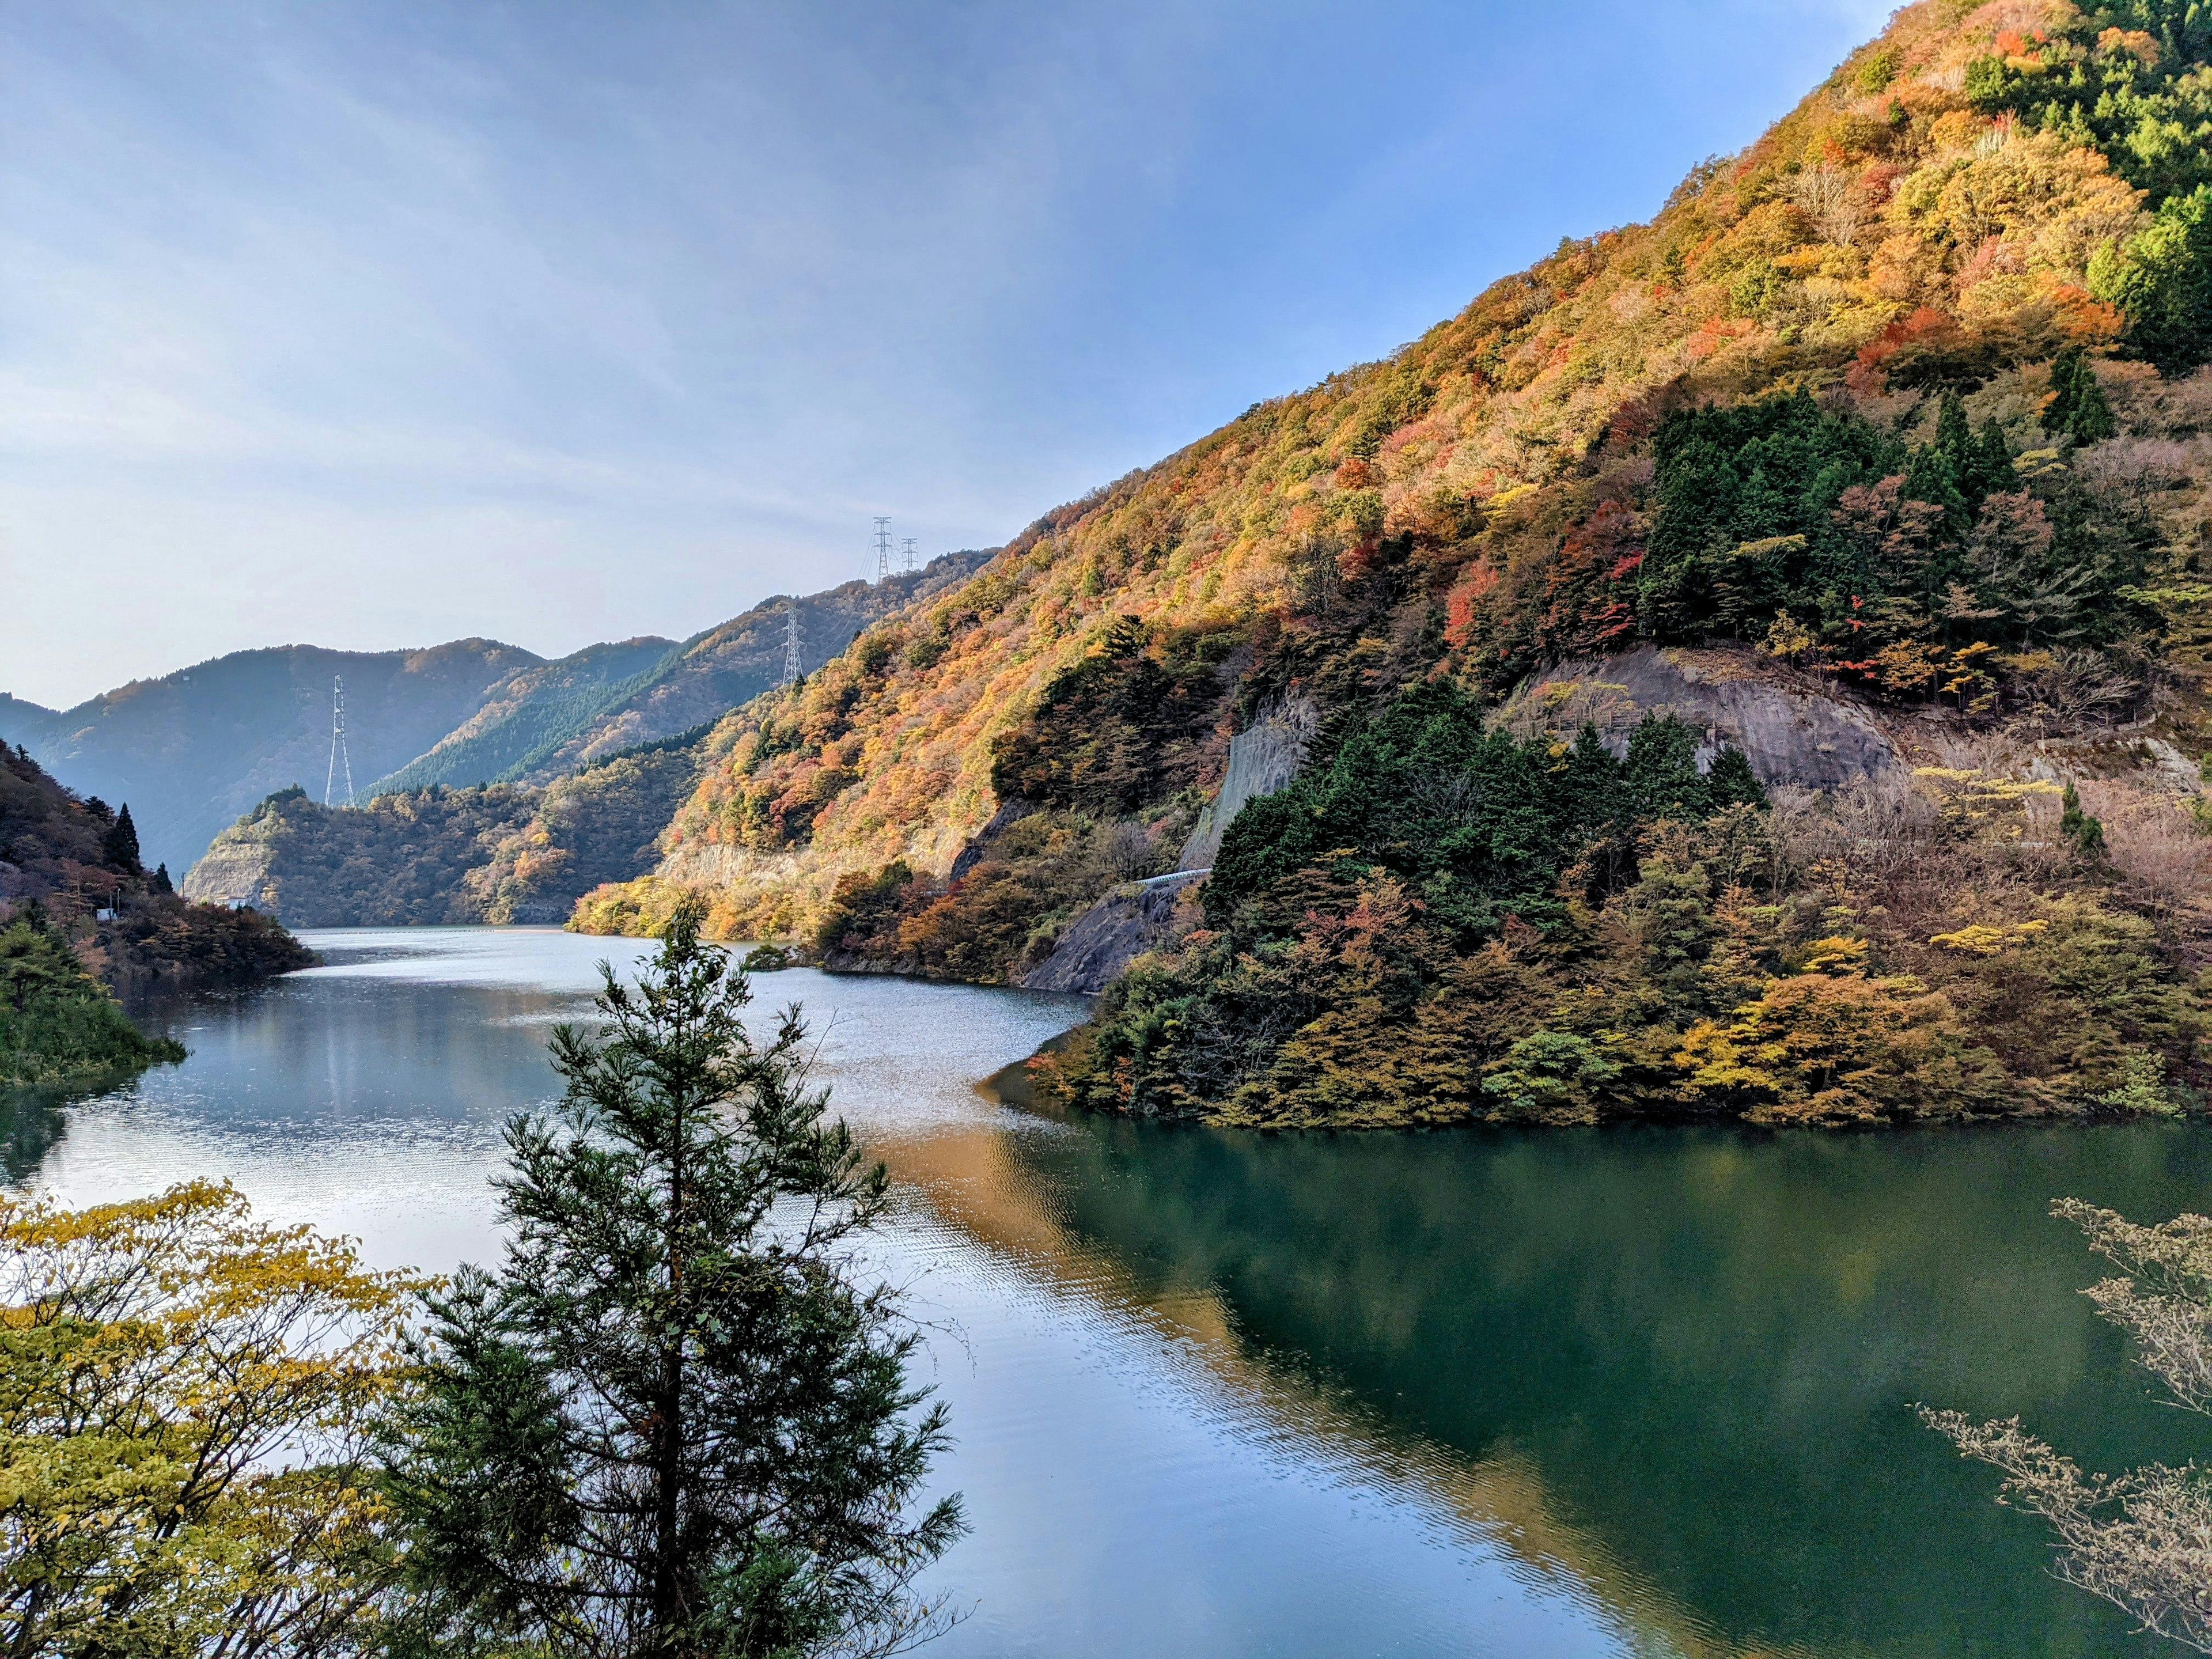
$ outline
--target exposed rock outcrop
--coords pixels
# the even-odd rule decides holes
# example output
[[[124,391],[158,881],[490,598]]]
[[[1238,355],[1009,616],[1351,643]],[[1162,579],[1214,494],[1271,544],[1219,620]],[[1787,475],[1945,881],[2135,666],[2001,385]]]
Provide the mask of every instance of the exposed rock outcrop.
[[[1168,941],[1176,931],[1176,912],[1182,897],[1204,875],[1204,872],[1182,872],[1145,882],[1125,884],[1108,894],[1070,924],[1050,957],[1020,979],[1023,988],[1096,994],[1104,990],[1135,957]]]
[[[1232,739],[1224,781],[1213,802],[1205,810],[1180,855],[1181,871],[1202,871],[1211,868],[1229,825],[1248,801],[1278,792],[1296,776],[1318,725],[1315,705],[1303,697],[1291,697],[1270,708],[1255,724]]]
[[[234,906],[247,905],[272,911],[276,908],[271,882],[276,849],[268,841],[238,839],[227,834],[219,837],[187,873],[179,890],[187,900]]]
[[[1741,750],[1761,783],[1824,789],[1896,772],[1903,764],[1891,739],[1861,704],[1821,686],[1790,684],[1787,671],[1746,649],[1643,647],[1613,658],[1571,659],[1522,685],[1500,708],[1496,720],[1522,738],[1547,732],[1571,739],[1584,724],[1593,725],[1616,756],[1625,752],[1630,730],[1648,714],[1669,714],[1708,733],[1701,768],[1723,744]]]

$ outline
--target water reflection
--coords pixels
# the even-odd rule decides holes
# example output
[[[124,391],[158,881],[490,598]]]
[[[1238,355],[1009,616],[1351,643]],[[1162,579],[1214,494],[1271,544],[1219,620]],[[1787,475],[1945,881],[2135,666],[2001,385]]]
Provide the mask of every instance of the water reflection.
[[[2171,1127],[1779,1139],[1684,1130],[1411,1137],[1276,1137],[1082,1120],[1061,1135],[1004,1138],[1007,1169],[962,1184],[969,1224],[1017,1246],[1059,1251],[1073,1273],[1185,1320],[1304,1432],[1324,1432],[1438,1494],[1539,1564],[1559,1563],[1644,1632],[1686,1652],[2108,1654],[2132,1645],[2124,1620],[2052,1581],[2038,1528],[1992,1506],[1987,1473],[1952,1458],[1910,1416],[1914,1399],[2027,1418],[2095,1468],[2198,1450],[2200,1425],[2149,1399],[2116,1337],[2074,1292],[2096,1274],[2075,1234],[2043,1214],[2049,1196],[2066,1192],[2158,1216],[2204,1201],[2212,1146],[2202,1132]]]
[[[936,1651],[948,1656],[1518,1654],[2081,1655],[2135,1651],[2121,1620],[2048,1577],[2042,1537],[1908,1415],[1914,1398],[2027,1418],[2093,1463],[2188,1455],[2190,1421],[2154,1406],[2075,1290],[2094,1275],[2075,1237],[2043,1214],[2049,1196],[2069,1192],[2149,1216],[2203,1202],[2212,1144],[2181,1127],[1775,1139],[1692,1132],[1281,1138],[1059,1118],[993,1103],[971,1085],[1077,1017],[1071,1000],[794,972],[761,980],[762,1002],[805,1001],[839,1106],[892,1164],[905,1200],[882,1259],[942,1328],[934,1352],[960,1440],[944,1480],[966,1491],[977,1527],[936,1581],[974,1615]],[[496,1249],[489,1186],[504,1116],[552,1093],[542,1045],[552,1022],[582,1012],[600,955],[628,967],[639,946],[522,931],[319,935],[329,963],[248,1000],[171,1011],[191,1060],[70,1114],[35,1178],[75,1202],[147,1190],[190,1173],[234,1177],[267,1215],[353,1231],[374,1261],[441,1268]]]
[[[971,1615],[935,1652],[953,1659],[1013,1659],[1014,1656],[1437,1654],[1606,1656],[1632,1644],[1571,1575],[1538,1576],[1422,1489],[1296,1427],[1275,1401],[1226,1383],[1208,1344],[1127,1297],[1095,1292],[1047,1263],[1057,1234],[1010,1249],[969,1231],[935,1186],[913,1180],[879,1261],[935,1325],[933,1372],[951,1407],[958,1443],[940,1479],[966,1492],[976,1532],[939,1565],[931,1583]],[[439,1269],[497,1249],[489,1187],[503,1118],[552,1092],[541,1044],[551,1023],[584,1012],[594,957],[637,947],[545,933],[316,935],[328,963],[244,1003],[179,1010],[172,1030],[193,1050],[185,1066],[150,1074],[132,1090],[79,1108],[36,1182],[73,1203],[147,1191],[187,1174],[233,1178],[269,1218],[302,1219],[356,1234],[372,1261]],[[763,980],[762,1001],[804,1000],[841,1110],[902,1169],[920,1169],[940,1150],[1067,1133],[1063,1127],[986,1103],[972,1082],[1063,1029],[1081,1008],[1071,1000],[799,973]]]
[[[72,1097],[34,1088],[0,1089],[0,1171],[9,1184],[19,1184],[31,1177],[66,1131],[66,1120],[63,1109]]]

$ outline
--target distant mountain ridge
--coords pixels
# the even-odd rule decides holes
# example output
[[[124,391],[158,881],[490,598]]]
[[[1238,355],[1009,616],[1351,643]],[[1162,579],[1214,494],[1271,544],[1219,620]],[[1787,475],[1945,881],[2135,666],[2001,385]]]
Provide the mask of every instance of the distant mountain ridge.
[[[319,800],[330,770],[331,680],[344,676],[354,799],[365,802],[380,794],[514,782],[543,786],[598,761],[702,726],[775,684],[782,670],[787,609],[797,604],[807,672],[842,653],[869,623],[966,578],[987,556],[974,551],[945,554],[923,569],[797,598],[777,594],[682,643],[653,636],[593,645],[556,660],[498,641],[472,638],[420,650],[360,653],[294,645],[230,653],[156,679],[135,681],[60,712],[0,692],[0,738],[21,745],[70,788],[131,805],[148,828],[147,859],[187,872],[219,834],[270,796],[296,784]],[[333,799],[347,793],[341,772]]]
[[[787,607],[796,603],[800,627],[802,665],[809,674],[842,653],[866,627],[918,600],[955,587],[986,563],[989,552],[972,550],[943,554],[917,571],[895,574],[878,582],[854,581],[795,600],[776,594],[738,617],[689,639],[654,667],[611,692],[603,705],[562,741],[544,743],[501,779],[542,784],[641,744],[654,743],[716,720],[777,684],[783,668]]]
[[[321,792],[330,764],[331,681],[345,678],[349,753],[355,778],[363,784],[404,764],[475,714],[495,689],[544,659],[500,641],[471,638],[422,650],[362,653],[296,645],[235,653],[155,679],[132,682],[63,712],[40,714],[16,700],[0,708],[0,736],[26,747],[40,763],[74,790],[131,805],[146,828],[146,857],[179,871],[190,867],[216,834],[269,793],[298,782]]]
[[[679,648],[673,641],[650,635],[617,643],[595,645],[555,661],[534,664],[493,690],[482,707],[424,753],[356,793],[356,799],[439,786],[462,787],[509,780],[542,750],[568,737],[621,689],[647,675]]]

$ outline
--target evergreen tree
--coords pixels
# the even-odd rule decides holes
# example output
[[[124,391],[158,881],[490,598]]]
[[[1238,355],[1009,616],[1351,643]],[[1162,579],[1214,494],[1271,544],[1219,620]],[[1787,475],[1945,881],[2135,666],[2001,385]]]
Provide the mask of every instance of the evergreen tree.
[[[2152,223],[2121,247],[2106,246],[2090,264],[2090,286],[2097,297],[2116,304],[2130,316],[2129,341],[2166,374],[2176,377],[2212,357],[2212,185],[2199,183],[2190,193],[2171,197],[2159,206]]]
[[[140,846],[128,804],[125,803],[103,837],[103,854],[109,864],[136,874],[142,870]]]
[[[2076,787],[2070,782],[2064,787],[2062,800],[2061,830],[2086,854],[2094,855],[2101,853],[2106,843],[2101,821],[2083,810]]]
[[[164,862],[158,865],[150,882],[151,890],[157,895],[172,895],[174,891],[173,881]]]
[[[2070,346],[2054,361],[2051,374],[2053,398],[2040,417],[2045,430],[2078,444],[2097,443],[2113,435],[2118,428],[2108,402],[2081,348]]]
[[[499,1183],[512,1242],[498,1273],[465,1268],[433,1308],[420,1396],[401,1416],[389,1474],[420,1597],[408,1617],[422,1651],[524,1650],[548,1655],[750,1656],[886,1652],[936,1624],[910,1584],[963,1529],[957,1498],[910,1512],[931,1457],[945,1442],[944,1412],[905,1379],[917,1340],[890,1291],[856,1285],[852,1249],[886,1201],[884,1169],[864,1164],[843,1122],[824,1121],[827,1091],[807,1087],[798,1010],[786,1011],[772,1042],[756,1046],[738,1021],[750,989],[720,951],[700,942],[700,910],[687,907],[672,921],[657,957],[633,988],[605,969],[600,1035],[559,1028],[551,1048],[568,1090],[555,1114],[510,1123],[511,1172]]]
[[[2012,447],[2001,424],[1993,417],[1985,422],[1974,456],[1974,500],[1976,507],[1990,494],[2012,491],[2019,488]]]

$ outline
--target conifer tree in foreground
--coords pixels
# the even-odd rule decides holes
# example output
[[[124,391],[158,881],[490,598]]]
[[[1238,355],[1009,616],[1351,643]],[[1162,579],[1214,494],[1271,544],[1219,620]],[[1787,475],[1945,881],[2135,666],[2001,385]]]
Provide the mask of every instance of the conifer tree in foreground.
[[[409,1617],[422,1650],[445,1652],[527,1647],[555,1655],[727,1656],[889,1653],[933,1632],[944,1620],[911,1586],[963,1529],[957,1498],[915,1505],[931,1456],[945,1443],[945,1412],[905,1376],[919,1338],[889,1289],[860,1286],[853,1249],[885,1203],[884,1170],[864,1164],[843,1121],[826,1121],[827,1091],[808,1086],[799,1010],[782,1013],[773,1042],[756,1046],[738,1020],[750,988],[684,909],[634,988],[605,969],[599,1036],[561,1027],[551,1049],[568,1090],[555,1112],[510,1122],[511,1173],[499,1182],[511,1242],[499,1273],[466,1268],[433,1307],[418,1394],[394,1438],[390,1474],[419,1596]]]

